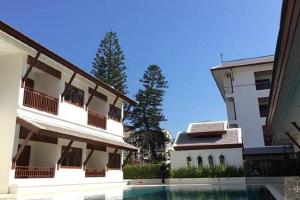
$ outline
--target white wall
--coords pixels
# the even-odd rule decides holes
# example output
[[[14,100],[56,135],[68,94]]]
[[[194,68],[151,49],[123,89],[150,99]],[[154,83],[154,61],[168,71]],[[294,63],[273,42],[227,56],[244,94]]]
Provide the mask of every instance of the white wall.
[[[244,166],[243,165],[242,148],[233,148],[231,149],[213,149],[197,150],[175,151],[171,151],[171,168],[173,169],[177,169],[187,167],[187,158],[189,155],[192,159],[191,165],[197,167],[198,165],[197,158],[198,156],[202,156],[202,161],[204,166],[208,166],[208,156],[211,155],[213,156],[215,165],[220,165],[219,158],[221,154],[225,156],[225,164],[228,165],[238,167]]]
[[[42,92],[54,97],[59,98],[58,115],[57,117],[60,119],[81,125],[87,126],[88,117],[88,113],[85,106],[90,95],[88,92],[88,87],[94,88],[95,84],[80,76],[81,75],[76,75],[72,83],[72,85],[84,91],[84,106],[82,107],[77,106],[61,100],[60,94],[62,94],[65,88],[65,83],[68,83],[72,76],[73,72],[56,63],[50,62],[51,61],[44,56],[42,56],[39,60],[43,62],[60,71],[61,71],[62,75],[61,80],[58,79],[40,70],[34,68],[28,77],[35,81],[34,88],[38,91]],[[98,87],[97,91],[107,96],[108,100],[107,102],[101,100],[96,97],[93,98],[89,106],[90,110],[97,113],[107,116],[109,109],[109,104],[113,104],[115,99],[115,95],[111,93],[100,87]],[[107,120],[107,132],[114,134],[120,137],[124,136],[123,135],[123,124],[112,120]],[[24,108],[23,103],[23,88],[20,88],[19,99],[18,103],[21,108]],[[27,55],[24,55],[25,62],[23,64],[22,69],[24,75],[28,66],[26,63]],[[120,107],[118,108],[123,109],[123,100],[119,98],[115,106]],[[108,134],[107,137],[111,137]]]
[[[270,89],[264,90],[256,90],[254,72],[268,70],[272,69],[272,64],[271,64],[254,67],[245,67],[237,68],[232,70],[234,79],[233,83],[234,87],[234,92],[233,97],[235,102],[236,116],[237,118],[235,122],[242,129],[243,137],[243,144],[245,148],[258,147],[263,147],[264,143],[262,127],[265,123],[265,118],[260,118],[258,99],[260,97],[268,97]],[[231,105],[227,103],[228,116],[228,120],[232,120],[232,116],[231,113],[233,109]]]
[[[108,161],[108,153],[106,152],[95,150],[94,151],[88,162],[86,167],[88,168],[99,169],[106,169],[106,168]],[[88,149],[87,151],[87,155],[89,154],[91,150]]]
[[[57,158],[57,153],[58,149],[56,144],[38,142],[31,141],[27,144],[31,146],[30,165],[30,166],[45,167],[55,167],[58,159]],[[23,141],[22,139],[21,142]]]
[[[0,145],[1,149],[0,170],[0,193],[7,193],[8,191],[9,174],[11,169],[13,148],[15,131],[15,126],[17,107],[18,97],[20,85],[21,75],[22,70],[21,67],[23,62],[24,62],[22,54],[16,54],[12,55],[0,56],[0,78],[1,82],[0,87],[0,95],[1,93],[0,102]]]
[[[31,72],[28,77],[33,80],[34,80],[34,89],[38,91],[46,94],[53,97],[58,98],[59,98],[60,92],[60,80],[38,69],[34,68],[33,68]]]

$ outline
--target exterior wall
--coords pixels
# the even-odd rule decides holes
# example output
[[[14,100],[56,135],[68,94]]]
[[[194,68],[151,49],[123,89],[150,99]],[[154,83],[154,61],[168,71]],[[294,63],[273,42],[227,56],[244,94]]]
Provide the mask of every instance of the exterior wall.
[[[16,54],[10,55],[0,56],[0,78],[1,82],[0,87],[0,91],[1,95],[0,100],[0,119],[1,123],[0,128],[0,144],[1,148],[0,171],[0,193],[7,193],[8,191],[9,174],[11,166],[13,148],[15,131],[15,125],[18,97],[20,85],[21,75],[21,67],[23,60],[22,54]]]
[[[211,155],[213,156],[215,165],[219,165],[220,164],[219,157],[221,154],[224,155],[225,159],[225,164],[231,166],[239,167],[243,166],[242,148],[234,148],[230,149],[214,149],[196,150],[176,151],[172,151],[171,154],[171,167],[172,169],[176,169],[183,168],[188,166],[186,158],[190,156],[192,160],[191,165],[197,167],[198,165],[197,161],[197,157],[200,156],[202,157],[203,166],[208,166],[208,156]]]
[[[29,141],[28,145],[32,146],[31,147],[30,164],[29,163],[30,166],[45,167],[55,167],[58,159],[57,157],[58,151],[57,145],[56,144],[52,144],[39,142]],[[19,144],[20,144],[24,141],[22,140],[21,139]]]
[[[62,74],[61,80],[58,79],[40,70],[34,68],[28,77],[35,80],[34,89],[38,91],[59,99],[58,115],[54,115],[50,114],[50,116],[59,119],[80,125],[88,126],[95,129],[101,129],[99,128],[88,125],[88,113],[85,106],[81,107],[71,104],[65,101],[61,101],[61,95],[65,88],[65,84],[69,82],[73,74],[74,73],[66,69],[62,66],[52,61],[44,56],[40,56],[39,60],[60,71]],[[107,96],[107,102],[101,100],[96,97],[93,98],[89,106],[89,110],[107,117],[109,110],[109,105],[113,103],[116,97],[112,94],[104,89],[100,87],[96,90]],[[78,75],[76,75],[72,83],[72,85],[84,91],[84,104],[87,102],[90,95],[87,88],[94,88],[95,84],[89,81]],[[107,118],[107,128],[105,132],[110,133],[115,135],[119,137],[120,140],[123,135],[123,124]],[[20,88],[18,104],[20,109],[31,110],[36,111],[36,109],[23,106],[24,88]],[[23,76],[26,72],[27,66],[27,54],[23,54],[22,70]],[[115,105],[123,111],[123,100],[119,98]],[[48,113],[37,111],[44,115],[47,115]],[[111,137],[108,133],[105,137]],[[38,116],[36,119],[40,119]],[[31,56],[35,57],[33,54]]]
[[[99,151],[95,150],[89,160],[86,167],[88,168],[97,169],[106,169],[106,168],[108,161],[109,157],[108,159],[108,154],[107,152]],[[87,154],[92,150],[87,149]]]
[[[21,87],[21,81],[28,68],[27,59],[29,55],[35,57],[36,51],[1,32],[0,33],[0,45],[2,48],[0,54],[0,79],[3,84],[0,84],[0,90],[1,94],[0,103],[0,118],[1,122],[0,131],[0,144],[2,151],[0,163],[0,193],[7,193],[9,185],[24,181],[14,179],[14,170],[11,170],[12,158],[16,153],[18,148],[18,144],[22,142],[19,138],[19,130],[20,126],[16,124],[16,117],[19,116],[42,123],[46,123],[76,131],[118,141],[123,141],[123,123],[107,119],[107,130],[87,125],[88,112],[85,106],[80,107],[61,101],[61,95],[64,90],[66,81],[68,83],[74,72],[42,54],[38,59],[61,72],[62,76],[60,80],[34,67],[28,77],[34,80],[34,89],[53,97],[58,98],[58,115],[52,114],[35,109],[23,106],[24,88]],[[39,167],[55,165],[60,155],[62,145],[66,145],[68,141],[59,138],[58,145],[30,141],[32,156],[31,155],[30,165]],[[116,96],[103,88],[99,87],[97,91],[102,93],[108,97],[108,101],[104,102],[94,97],[91,106],[91,110],[99,111],[102,115],[107,116],[109,109],[109,104],[113,104]],[[68,180],[71,184],[70,177],[77,178],[85,178],[83,169],[59,169],[54,179]],[[84,105],[90,96],[88,92],[89,87],[94,88],[96,84],[77,74],[72,84],[73,85],[84,91]],[[123,178],[121,170],[108,170],[106,180],[122,180]],[[86,154],[86,143],[74,142],[73,146],[81,147],[83,151],[83,155],[82,159],[85,160]],[[106,151],[106,156],[102,155],[104,159],[97,163],[95,160],[96,166],[102,166],[107,163],[108,155]],[[123,111],[123,100],[119,98],[115,105]]]
[[[55,173],[55,177],[49,179],[55,184],[70,184],[77,183],[81,181],[84,183],[88,179],[99,179],[109,181],[123,181],[123,173],[121,169],[107,169],[105,177],[98,177],[86,178],[83,168],[65,168],[61,166],[58,170],[57,167],[57,162],[62,152],[62,146],[68,146],[69,140],[58,138],[58,144],[52,144],[40,142],[30,141],[28,143],[31,147],[30,158],[30,162],[29,166],[36,167],[53,167],[56,169]],[[101,169],[106,169],[109,157],[108,154],[114,152],[114,149],[110,148],[107,148],[106,152],[99,151],[95,150],[93,154],[89,160],[86,167],[88,168]],[[76,147],[82,149],[82,164],[86,159],[86,157],[90,151],[89,149],[86,149],[86,143],[80,142],[73,142],[72,147]],[[15,175],[14,170],[10,170],[10,185],[17,184],[24,182],[24,179],[15,179]],[[119,150],[117,153],[121,154],[121,166],[122,164],[122,150]],[[16,145],[17,146],[23,142],[23,139],[20,139]],[[38,180],[36,179],[26,179],[29,184],[33,180]]]
[[[266,124],[265,123],[266,117],[260,117],[258,99],[260,97],[268,97],[270,91],[269,89],[261,90],[256,90],[254,72],[261,71],[272,70],[272,64],[267,64],[265,65],[246,67],[236,68],[232,69],[233,79],[233,91],[232,98],[234,98],[236,113],[236,120],[233,119],[234,108],[230,102],[229,104],[229,97],[225,98],[226,105],[227,109],[229,124],[238,124],[238,127],[242,128],[243,136],[243,144],[245,148],[258,147],[264,147],[264,142],[262,126]],[[224,86],[227,79],[224,74]]]

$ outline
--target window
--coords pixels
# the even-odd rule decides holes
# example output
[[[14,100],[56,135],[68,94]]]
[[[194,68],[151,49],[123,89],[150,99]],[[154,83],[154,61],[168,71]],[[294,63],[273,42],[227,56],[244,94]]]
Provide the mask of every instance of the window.
[[[121,156],[122,155],[118,154],[109,153],[109,162],[110,162],[108,167],[112,169],[120,169],[121,167]]]
[[[213,157],[214,156],[210,155],[208,157],[208,162],[211,167],[215,166],[214,165],[214,162]]]
[[[224,155],[220,155],[219,158],[220,163],[221,165],[225,165],[225,159]]]
[[[267,117],[268,113],[268,97],[263,97],[265,98],[258,98],[259,108],[260,113],[260,117]]]
[[[256,90],[259,90],[270,89],[271,84],[269,79],[263,79],[261,80],[256,80],[255,82],[256,86]]]
[[[69,151],[63,160],[62,159],[61,166],[70,167],[81,167],[82,165],[82,149],[73,147],[70,147]],[[62,146],[62,153],[64,152],[67,147],[66,146]]]
[[[202,167],[203,165],[202,157],[200,156],[198,156],[197,159],[198,163],[198,167]]]
[[[187,162],[187,166],[191,166],[191,157],[189,156],[186,158]]]
[[[262,127],[263,135],[267,134],[266,133],[266,126],[264,124]]]
[[[229,128],[238,128],[238,125],[236,124],[229,124]]]
[[[272,71],[273,70],[266,70],[268,71],[263,71],[255,72],[254,74],[255,78],[256,90],[259,90],[270,89],[271,85]]]
[[[64,100],[68,102],[78,106],[83,107],[84,97],[84,91],[75,87],[71,85],[66,89],[66,91],[64,96]]]
[[[111,105],[110,104],[110,109],[109,118],[119,122],[121,121],[121,109],[115,106]]]

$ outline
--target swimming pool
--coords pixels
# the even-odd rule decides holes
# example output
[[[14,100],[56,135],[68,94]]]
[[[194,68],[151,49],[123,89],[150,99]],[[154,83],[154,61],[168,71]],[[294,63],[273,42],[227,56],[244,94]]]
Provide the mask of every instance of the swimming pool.
[[[175,186],[129,186],[122,188],[111,188],[101,189],[91,192],[67,192],[48,196],[22,197],[16,199],[19,200],[86,200],[158,200],[162,199],[171,200],[216,200],[241,200],[245,199],[250,200],[261,200],[259,199],[267,200],[271,200],[275,199],[265,186],[257,186],[235,185],[177,185]]]
[[[261,199],[275,199],[271,194],[266,187],[259,186],[246,186],[246,188],[235,189],[233,188],[216,187],[208,186],[210,187],[200,186],[190,186],[185,185],[181,186],[168,186],[154,187],[148,188],[150,187],[135,187],[124,190],[123,199],[129,200],[133,200],[137,199],[142,200],[154,200],[160,199],[177,200],[186,199],[184,200],[213,199],[248,199],[258,200]]]

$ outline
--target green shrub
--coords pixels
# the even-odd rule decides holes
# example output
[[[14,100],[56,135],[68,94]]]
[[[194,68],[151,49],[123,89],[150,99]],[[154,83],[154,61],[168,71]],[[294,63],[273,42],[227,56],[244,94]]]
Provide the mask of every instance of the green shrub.
[[[243,167],[239,168],[238,168],[230,166],[218,165],[220,166],[213,167],[207,166],[209,167],[191,167],[181,168],[177,170],[172,170],[171,173],[171,177],[174,178],[205,178],[224,177],[242,177],[245,175]]]
[[[160,170],[161,164],[147,164],[143,165],[126,165],[123,169],[124,179],[153,179],[160,178]],[[169,176],[169,167],[167,176]]]

